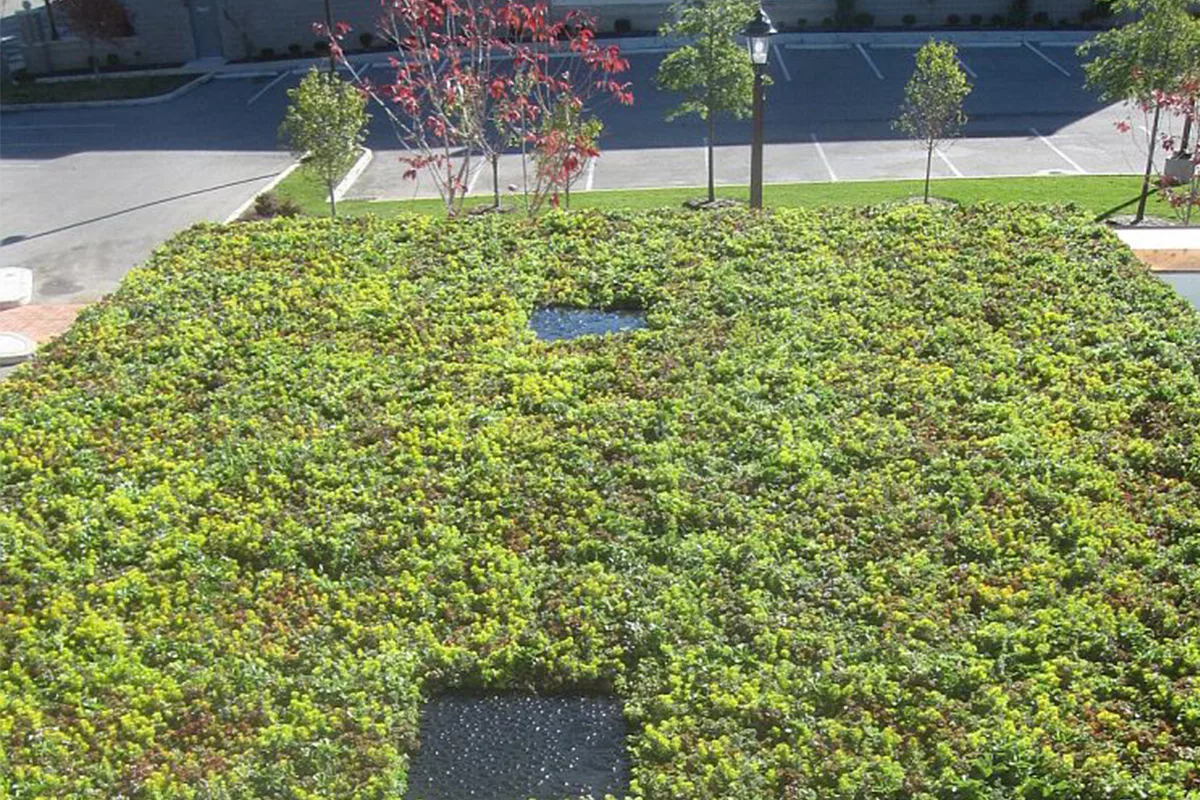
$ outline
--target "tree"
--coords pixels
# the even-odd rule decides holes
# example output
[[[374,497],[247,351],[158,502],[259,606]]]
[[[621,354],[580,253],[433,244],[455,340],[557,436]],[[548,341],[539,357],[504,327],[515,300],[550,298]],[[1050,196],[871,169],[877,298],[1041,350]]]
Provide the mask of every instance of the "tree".
[[[551,22],[547,5],[541,0],[528,5],[516,0],[389,0],[380,33],[399,50],[391,65],[396,70],[392,81],[378,85],[346,61],[340,43],[351,28],[340,22],[330,38],[332,49],[362,88],[383,109],[401,142],[408,148],[406,177],[430,174],[450,215],[460,212],[478,158],[490,160],[494,170],[501,153],[516,146],[520,149],[526,206],[532,213],[543,204],[541,192],[555,192],[556,182],[538,180],[538,161],[554,160],[538,148],[562,146],[563,136],[546,136],[542,118],[571,106],[573,119],[587,120],[590,102],[596,95],[631,104],[633,94],[615,77],[629,68],[616,46],[601,46],[595,42],[593,19],[576,11]]]
[[[1155,101],[1156,93],[1175,95],[1200,64],[1200,21],[1189,13],[1189,0],[1117,0],[1113,7],[1116,12],[1132,19],[1129,23],[1100,33],[1078,49],[1081,57],[1094,56],[1084,67],[1087,87],[1098,91],[1101,99],[1108,102],[1132,102],[1153,113],[1136,221],[1142,221],[1149,192],[1154,153],[1158,143],[1162,108]]]
[[[744,49],[738,45],[735,36],[754,14],[757,5],[755,0],[691,0],[674,6],[674,21],[662,26],[662,35],[691,37],[693,41],[674,50],[660,64],[656,78],[660,87],[684,95],[683,101],[666,115],[668,122],[693,113],[707,123],[708,172],[707,181],[709,203],[715,199],[714,160],[715,118],[719,113],[741,119],[750,115],[753,97],[753,68]]]
[[[119,0],[53,0],[53,6],[62,12],[72,32],[87,42],[89,50],[89,57],[92,64],[95,78],[99,79],[99,60],[96,53],[96,44],[102,41],[111,43],[120,38],[130,36],[134,34],[131,18],[127,9]],[[52,10],[48,9],[49,14],[53,14]]]
[[[336,216],[335,187],[340,179],[358,158],[369,118],[364,97],[355,87],[330,74],[320,72],[314,66],[297,87],[288,92],[290,102],[279,133],[288,140],[293,153],[304,158],[303,168],[320,178],[328,190],[331,216]]]
[[[1197,99],[1200,95],[1200,74],[1183,81],[1176,93],[1154,92],[1150,102],[1138,104],[1149,117],[1152,110],[1156,123],[1153,127],[1158,139],[1148,136],[1148,146],[1152,152],[1158,146],[1168,155],[1156,182],[1158,192],[1163,201],[1178,213],[1186,225],[1190,224],[1193,211],[1200,207],[1200,146],[1193,146],[1189,152],[1189,138],[1197,122],[1198,113]],[[1117,121],[1117,130],[1136,137],[1133,124],[1127,119]],[[1176,136],[1174,132],[1174,122],[1181,122],[1182,132]],[[1139,197],[1139,204],[1144,202],[1145,193]]]
[[[924,190],[924,200],[928,204],[933,151],[944,141],[957,137],[967,119],[961,105],[972,89],[958,61],[956,47],[950,43],[931,40],[916,53],[916,67],[905,88],[905,95],[899,116],[893,124],[894,128],[925,145],[927,155]]]

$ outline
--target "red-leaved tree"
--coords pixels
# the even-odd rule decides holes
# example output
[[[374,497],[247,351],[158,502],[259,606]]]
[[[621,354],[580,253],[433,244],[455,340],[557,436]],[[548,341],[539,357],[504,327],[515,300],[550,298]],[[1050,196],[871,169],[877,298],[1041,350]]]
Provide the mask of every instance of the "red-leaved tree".
[[[1139,108],[1148,119],[1153,116],[1156,124],[1148,129],[1143,125],[1140,129],[1152,131],[1157,141],[1152,143],[1165,153],[1162,169],[1156,174],[1159,196],[1178,213],[1186,222],[1190,222],[1193,211],[1200,208],[1200,145],[1196,140],[1200,134],[1198,127],[1198,101],[1200,97],[1200,75],[1181,78],[1178,88],[1173,92],[1155,91],[1146,102],[1139,104]],[[1135,128],[1131,121],[1126,119],[1115,123],[1119,131],[1134,136]]]
[[[491,163],[496,204],[500,203],[498,165],[501,154],[514,149],[521,154],[524,205],[532,214],[567,188],[589,158],[598,156],[594,135],[598,128],[590,115],[591,103],[602,98],[631,104],[630,86],[618,79],[629,67],[616,46],[600,46],[594,39],[594,20],[578,11],[553,21],[543,0],[528,4],[514,0],[384,0],[379,32],[398,49],[389,61],[395,77],[378,83],[344,59],[341,42],[351,27],[340,22],[331,33],[320,23],[313,28],[330,38],[331,51],[341,60],[361,88],[382,107],[409,154],[403,157],[408,179],[428,175],[434,182],[449,214],[458,214],[478,168]]]

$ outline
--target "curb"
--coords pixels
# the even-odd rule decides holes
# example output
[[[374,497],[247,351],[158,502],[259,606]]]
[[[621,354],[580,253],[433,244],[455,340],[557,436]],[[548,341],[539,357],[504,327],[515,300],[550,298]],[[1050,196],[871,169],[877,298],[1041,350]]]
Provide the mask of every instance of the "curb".
[[[259,196],[274,189],[287,177],[300,167],[301,162],[297,160],[274,177],[270,182],[260,190],[256,192],[222,221],[225,225],[235,222],[252,206]]]
[[[207,73],[165,94],[146,97],[117,100],[19,104],[6,105],[2,107],[5,114],[36,111],[107,108],[152,105],[171,101],[188,93],[214,78],[214,73]]]
[[[1165,227],[1163,228],[1119,228],[1113,231],[1132,251],[1200,251],[1200,227]]]
[[[362,153],[357,161],[346,174],[334,190],[334,197],[336,201],[341,201],[346,193],[350,190],[372,161],[374,155],[372,149],[362,146]]]

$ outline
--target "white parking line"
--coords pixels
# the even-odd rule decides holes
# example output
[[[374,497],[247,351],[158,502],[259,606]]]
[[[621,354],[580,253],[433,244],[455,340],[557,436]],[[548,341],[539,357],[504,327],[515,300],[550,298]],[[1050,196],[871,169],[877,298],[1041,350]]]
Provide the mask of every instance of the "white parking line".
[[[963,173],[955,166],[941,150],[934,149],[940,160],[947,166],[956,177],[960,178],[964,177]]]
[[[791,82],[792,78],[785,59],[782,54],[777,44],[772,45],[776,56],[776,61],[779,65],[784,77],[787,82]]]
[[[832,182],[838,182],[838,179],[823,148],[818,139],[815,133],[811,133],[810,135],[820,158],[826,169]]]
[[[861,43],[855,45],[855,47],[866,61],[869,67],[879,80],[884,80],[884,76],[879,69],[871,57]]]
[[[959,65],[967,75],[973,79],[978,79],[978,75],[974,71],[959,55],[957,59]]]
[[[19,164],[0,161],[0,169],[37,169],[42,166],[38,164]]]
[[[1080,165],[1068,156],[1035,128],[1030,128],[1031,133],[1056,154],[1065,161],[1080,174],[1089,174]]]
[[[1025,47],[1063,75],[1068,77],[1072,76],[1070,72],[1038,49],[1029,41],[1025,41],[1024,44]]]
[[[473,194],[475,186],[479,177],[483,172],[485,168],[490,163],[485,159],[480,159],[478,166],[473,170],[469,174],[466,194],[469,195]]]
[[[264,87],[257,92],[248,100],[246,105],[249,106],[254,103],[268,91],[278,83],[291,75],[289,71],[284,71],[278,75]]]
[[[593,189],[595,173],[596,169],[597,157],[589,159],[585,181],[585,190],[590,191]]]

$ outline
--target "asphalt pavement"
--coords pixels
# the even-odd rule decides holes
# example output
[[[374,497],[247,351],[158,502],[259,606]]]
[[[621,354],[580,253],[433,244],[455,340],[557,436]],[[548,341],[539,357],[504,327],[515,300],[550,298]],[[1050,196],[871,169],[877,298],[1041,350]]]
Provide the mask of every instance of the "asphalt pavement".
[[[1104,174],[1140,172],[1144,156],[1142,132],[1121,136],[1113,124],[1130,113],[1121,106],[1107,107],[1083,88],[1083,69],[1070,43],[1029,44],[1018,42],[961,45],[959,54],[974,88],[965,105],[969,120],[962,137],[941,151],[932,166],[935,177],[989,177],[1019,175]],[[925,151],[892,129],[914,61],[915,45],[835,45],[783,44],[773,48],[766,105],[764,171],[767,182],[842,181],[924,177]],[[600,142],[602,155],[583,172],[578,189],[613,189],[703,185],[707,171],[706,126],[694,117],[665,123],[665,115],[679,101],[676,95],[658,90],[653,79],[664,53],[630,53],[634,106],[605,103],[596,109],[605,126]],[[361,199],[398,199],[436,196],[437,190],[430,178],[405,179],[404,151],[380,114],[368,140],[377,158],[346,196]],[[722,119],[718,125],[714,161],[717,184],[747,184],[749,177],[750,122]],[[520,157],[512,154],[500,162],[501,189],[520,181]],[[475,194],[492,193],[491,171],[481,164],[469,183]],[[380,66],[371,73],[376,80],[386,79],[387,67]]]
[[[91,303],[114,289],[130,268],[144,261],[155,248],[176,232],[200,221],[221,221],[291,163],[290,154],[279,149],[275,131],[283,106],[247,106],[246,100],[260,87],[256,79],[213,81],[167,104],[128,107],[0,113],[0,266],[19,266],[34,270],[34,303]]]

